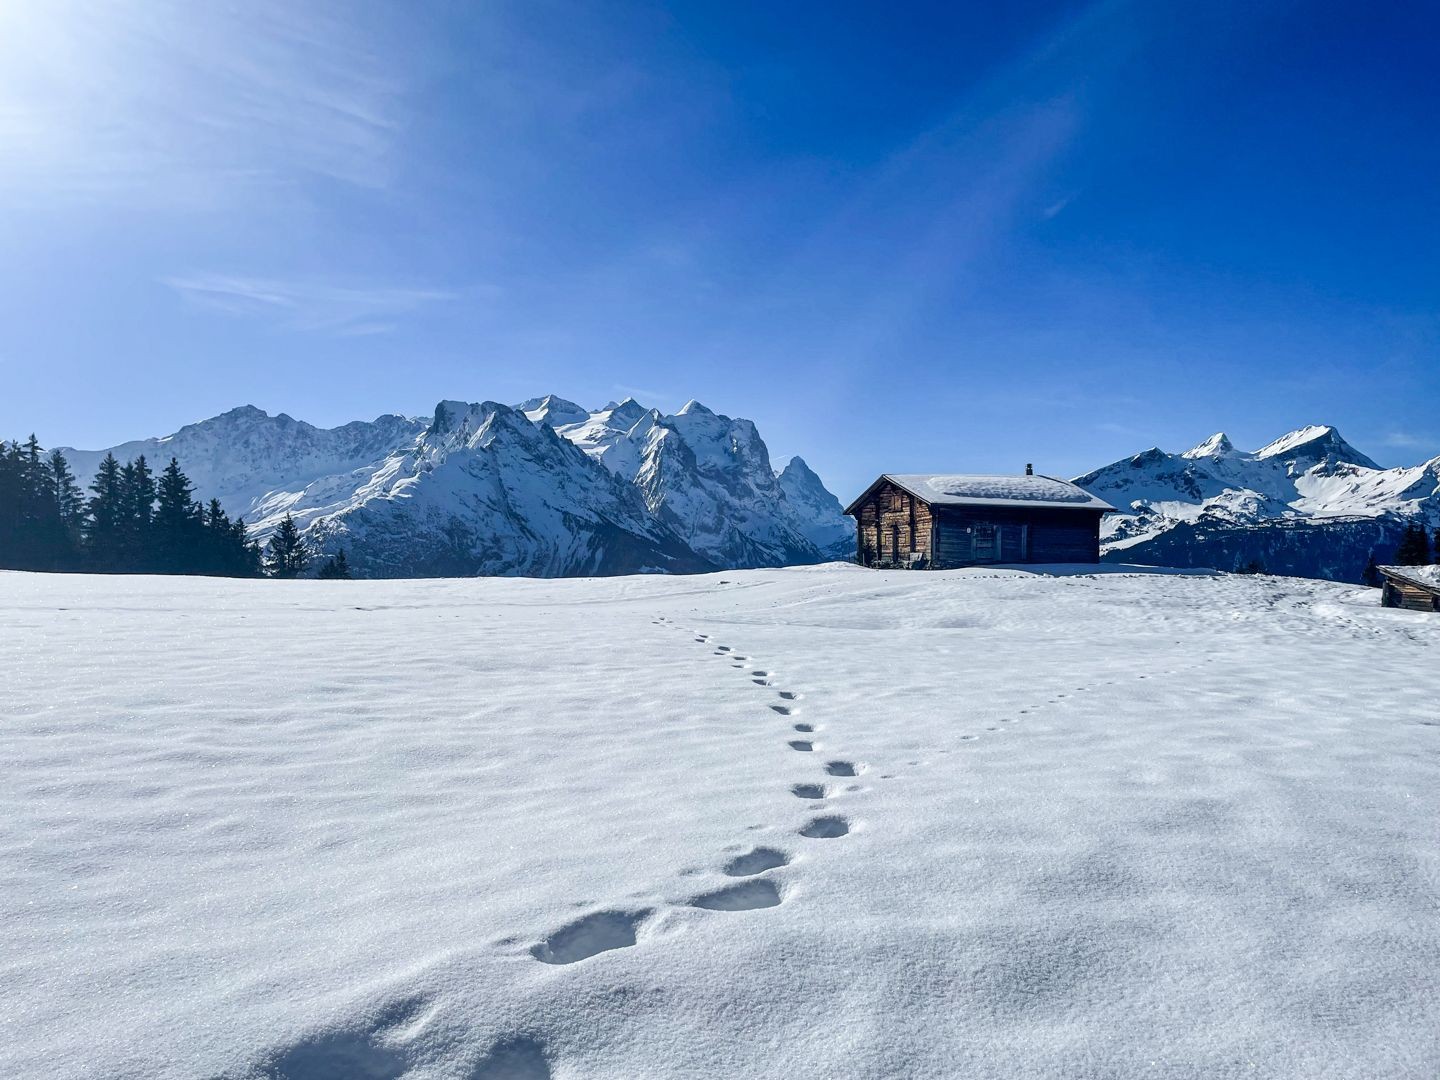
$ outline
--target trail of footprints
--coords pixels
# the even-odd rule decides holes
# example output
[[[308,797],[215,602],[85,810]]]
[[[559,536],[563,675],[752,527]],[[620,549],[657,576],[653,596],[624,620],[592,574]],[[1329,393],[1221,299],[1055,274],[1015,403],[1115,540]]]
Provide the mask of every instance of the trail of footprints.
[[[572,964],[604,952],[636,945],[639,928],[657,912],[655,908],[643,907],[629,910],[605,910],[591,913],[554,931],[530,949],[533,958],[549,964]],[[785,900],[781,885],[759,875],[788,865],[792,857],[777,847],[759,846],[731,858],[720,869],[724,875],[741,880],[697,894],[683,902],[690,907],[721,912],[740,912],[778,906]],[[692,639],[698,644],[712,646],[712,656],[728,661],[732,667],[746,672],[756,686],[772,688],[771,671],[750,666],[750,657],[735,652],[732,647],[713,642],[710,635],[697,632]],[[805,839],[826,840],[847,836],[851,827],[850,820],[840,813],[816,813],[795,834]],[[790,785],[790,794],[807,803],[822,804],[836,794],[836,788],[823,782],[800,781]],[[791,752],[808,755],[815,753],[814,724],[794,721],[785,744]],[[775,688],[776,700],[767,708],[779,717],[793,718],[801,695],[793,691]],[[863,768],[848,760],[829,760],[822,765],[826,777],[855,778]],[[1043,707],[1037,702],[985,728],[987,732],[1001,731],[999,724],[1009,724]],[[654,623],[686,634],[693,633],[660,616]],[[1056,706],[1071,696],[1057,691],[1046,702]],[[963,742],[979,739],[979,733],[958,736]],[[1075,693],[1084,693],[1097,687],[1076,686]],[[1114,685],[1118,680],[1111,680],[1102,685]]]
[[[362,1076],[378,1080],[399,1080],[414,1064],[407,1039],[426,1025],[433,1010],[424,998],[406,998],[393,1003],[353,1028],[317,1033],[273,1052],[259,1064],[260,1075],[277,1080],[287,1077]],[[546,964],[566,965],[637,944],[640,929],[658,911],[654,906],[594,911],[553,931],[529,949],[531,957]],[[693,895],[682,903],[692,908],[717,912],[743,912],[779,906],[786,899],[781,884],[762,875],[790,864],[791,855],[779,847],[760,845],[730,857],[717,869],[732,881]],[[550,1055],[542,1040],[524,1033],[500,1038],[466,1074],[469,1080],[551,1080]],[[816,809],[795,835],[808,840],[828,840],[847,836],[852,824],[843,814],[821,811],[836,789],[825,782],[798,781],[789,787],[791,795]],[[714,644],[712,655],[747,673],[758,687],[771,687],[771,672],[749,667],[749,658],[727,646]],[[814,754],[816,725],[798,720],[790,724],[789,750],[802,754]],[[779,717],[793,718],[801,694],[779,688],[769,709]],[[863,767],[848,760],[829,760],[822,766],[826,778],[855,778]],[[1044,708],[1037,701],[984,730],[1001,731],[998,723],[1011,723]],[[1074,695],[1119,683],[1119,676],[1100,684],[1075,686]],[[1056,691],[1045,699],[1053,707],[1073,695]],[[689,634],[668,619],[656,618],[656,624]],[[1181,673],[1172,669],[1135,676],[1145,680],[1153,674],[1173,675]],[[1196,671],[1215,661],[1208,659],[1183,669]],[[694,641],[711,646],[710,635],[696,634]],[[958,738],[971,742],[982,735],[965,733]],[[495,944],[519,944],[514,938]]]
[[[640,928],[657,912],[652,907],[592,912],[555,930],[530,949],[530,955],[547,964],[567,965],[610,951],[636,945]],[[779,906],[785,899],[780,883],[759,875],[789,865],[792,855],[777,847],[757,846],[730,858],[719,869],[723,875],[740,880],[699,893],[683,902],[689,907],[719,912],[741,912]],[[847,836],[852,826],[848,818],[838,813],[816,813],[795,832],[798,837],[814,840],[829,840]],[[750,657],[736,653],[732,647],[712,642],[710,634],[694,634],[695,643],[712,646],[712,655],[747,673],[756,686],[772,687],[771,672],[750,666]],[[801,782],[790,785],[790,794],[807,803],[822,804],[835,795],[837,788],[823,782]],[[798,709],[799,692],[776,688],[777,701],[767,706],[778,717],[792,717]],[[857,777],[863,767],[849,760],[830,760],[822,766],[826,777]],[[785,741],[790,752],[813,754],[817,746],[812,738],[796,737]],[[813,723],[793,722],[790,733],[807,737],[817,731]],[[660,616],[653,623],[688,634],[693,633]]]

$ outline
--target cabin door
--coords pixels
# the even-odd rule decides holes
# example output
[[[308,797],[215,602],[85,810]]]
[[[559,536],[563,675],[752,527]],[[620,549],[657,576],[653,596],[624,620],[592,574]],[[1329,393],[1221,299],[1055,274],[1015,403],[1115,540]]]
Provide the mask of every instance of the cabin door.
[[[972,531],[972,558],[978,562],[989,562],[998,561],[999,555],[999,542],[998,527],[992,524],[976,524]]]

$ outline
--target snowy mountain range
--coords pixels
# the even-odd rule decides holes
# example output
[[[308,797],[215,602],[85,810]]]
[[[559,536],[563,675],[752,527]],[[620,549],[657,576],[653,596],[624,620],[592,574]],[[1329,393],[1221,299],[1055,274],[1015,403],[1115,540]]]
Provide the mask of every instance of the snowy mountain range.
[[[854,525],[814,472],[798,456],[777,472],[753,422],[716,414],[694,400],[670,416],[629,399],[592,411],[553,395],[511,405],[442,401],[428,418],[388,415],[327,430],[247,405],[173,433],[97,451],[65,450],[81,482],[87,483],[107,451],[123,461],[144,454],[156,465],[176,455],[203,499],[217,498],[264,538],[289,512],[317,554],[345,548],[354,567],[366,576],[497,575],[557,576],[696,571],[802,564],[854,556]],[[1076,484],[1125,511],[1104,519],[1101,548],[1106,561],[1228,569],[1261,566],[1273,573],[1356,581],[1373,555],[1381,564],[1392,558],[1407,520],[1440,527],[1440,457],[1410,468],[1385,469],[1348,443],[1333,426],[1307,426],[1252,452],[1243,452],[1221,433],[1180,454],[1150,449],[1076,478]]]
[[[64,450],[84,484],[108,451],[123,461],[143,454],[154,463],[178,457],[202,499],[218,498],[232,515],[242,515],[262,539],[290,513],[317,554],[345,548],[354,567],[366,576],[499,575],[556,576],[695,571],[821,562],[853,553],[853,530],[836,499],[798,456],[777,474],[754,423],[717,414],[694,401],[670,416],[628,399],[591,411],[552,395],[511,407],[494,402],[441,401],[430,418],[389,415],[328,430],[246,405],[172,434],[96,451]]]
[[[1172,455],[1155,447],[1076,478],[1075,483],[1128,513],[1106,517],[1102,530],[1102,552],[1107,561],[1233,569],[1258,565],[1273,573],[1358,581],[1372,553],[1382,563],[1393,555],[1406,521],[1419,519],[1432,528],[1440,524],[1440,457],[1413,467],[1385,469],[1345,441],[1333,426],[1308,426],[1286,434],[1254,452],[1238,451],[1222,432],[1181,453]]]

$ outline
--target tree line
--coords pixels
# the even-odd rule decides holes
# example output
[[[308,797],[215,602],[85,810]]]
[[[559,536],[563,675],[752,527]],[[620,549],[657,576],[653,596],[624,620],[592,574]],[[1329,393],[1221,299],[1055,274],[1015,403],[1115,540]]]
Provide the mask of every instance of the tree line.
[[[111,453],[101,462],[86,497],[61,450],[45,453],[33,433],[25,442],[0,443],[0,568],[49,571],[297,577],[305,571],[310,560],[293,519],[288,514],[263,550],[250,536],[243,518],[230,519],[218,500],[196,501],[193,485],[173,456],[157,477],[144,455],[122,464]],[[321,577],[350,577],[342,551],[319,568]]]

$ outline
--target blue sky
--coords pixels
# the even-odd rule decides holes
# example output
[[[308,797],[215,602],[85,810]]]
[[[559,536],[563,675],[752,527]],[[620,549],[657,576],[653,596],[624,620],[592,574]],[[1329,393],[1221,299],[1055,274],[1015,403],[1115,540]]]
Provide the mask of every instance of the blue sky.
[[[1306,423],[1331,422],[1383,464],[1413,463],[1440,453],[1440,82],[1432,58],[1440,17],[1436,4],[1215,3],[787,4],[465,3],[339,4],[268,0],[218,6],[172,0],[0,4],[0,434],[91,447],[166,431],[245,402],[327,425],[390,411],[425,413],[442,397],[510,402],[551,391],[593,406],[628,394],[668,411],[690,398],[758,422],[777,459],[800,452],[843,498],[880,471],[1021,469],[1071,475],[1154,444],[1178,451],[1223,427],[1244,448]]]

